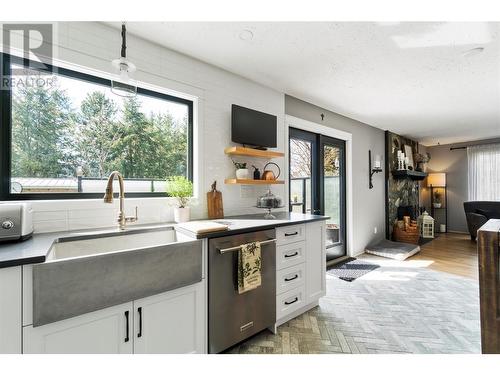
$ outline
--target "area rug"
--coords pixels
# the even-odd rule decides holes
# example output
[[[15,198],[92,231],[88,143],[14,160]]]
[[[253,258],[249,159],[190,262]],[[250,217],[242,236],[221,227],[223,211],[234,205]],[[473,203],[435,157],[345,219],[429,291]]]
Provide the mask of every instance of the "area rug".
[[[365,252],[370,254],[388,258],[398,260],[404,260],[420,251],[420,246],[406,243],[391,241],[384,239],[375,244],[370,245],[365,248]]]
[[[344,281],[351,282],[364,275],[380,267],[379,265],[359,260],[355,258],[348,258],[346,261],[335,265],[327,269],[327,274],[334,276]]]

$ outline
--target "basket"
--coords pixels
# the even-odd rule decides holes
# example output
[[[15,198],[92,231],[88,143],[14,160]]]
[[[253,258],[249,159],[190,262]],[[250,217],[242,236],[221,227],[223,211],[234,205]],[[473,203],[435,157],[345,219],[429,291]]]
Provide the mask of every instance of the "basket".
[[[418,244],[419,240],[419,234],[418,227],[414,221],[413,221],[408,224],[402,221],[398,221],[393,228],[393,240],[397,242],[401,242],[413,244]]]

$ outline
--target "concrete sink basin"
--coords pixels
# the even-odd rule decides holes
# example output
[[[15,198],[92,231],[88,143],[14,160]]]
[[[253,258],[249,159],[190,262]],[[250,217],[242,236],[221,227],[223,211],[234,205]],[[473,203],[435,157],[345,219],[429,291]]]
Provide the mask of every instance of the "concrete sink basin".
[[[88,234],[78,234],[57,239],[50,248],[46,262],[33,265],[33,325],[38,326],[142,298],[202,281],[202,241],[193,239],[175,231],[174,226],[157,228],[117,231],[99,232]]]
[[[75,258],[84,256],[97,255],[120,251],[165,245],[190,240],[181,234],[178,236],[176,231],[170,227],[162,230],[142,232],[131,231],[125,232],[104,232],[101,234],[92,234],[87,236],[77,237],[68,237],[57,239],[50,248],[46,261],[53,261],[62,259]]]

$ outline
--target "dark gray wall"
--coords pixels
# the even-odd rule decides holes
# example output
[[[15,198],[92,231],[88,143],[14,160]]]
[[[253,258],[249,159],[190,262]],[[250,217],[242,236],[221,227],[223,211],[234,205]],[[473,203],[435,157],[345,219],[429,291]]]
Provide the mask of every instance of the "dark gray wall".
[[[368,167],[368,150],[372,149],[372,157],[377,154],[381,156],[384,166],[384,131],[319,107],[287,95],[285,99],[285,114],[290,115],[347,132],[352,134],[353,209],[353,249],[355,254],[364,251],[365,246],[370,243],[385,238],[385,188],[384,173],[375,174],[373,182],[374,188],[369,190]],[[325,119],[321,121],[321,113],[325,114]],[[374,227],[378,228],[378,233],[374,235]]]
[[[463,146],[496,142],[500,142],[500,138],[495,139],[485,140],[480,141],[428,147],[426,149],[431,155],[431,159],[428,165],[428,172],[445,172],[447,176],[448,208],[448,231],[467,232],[467,228],[465,216],[463,208],[463,202],[468,200],[468,178],[467,149],[450,150],[451,147],[459,147]],[[430,195],[425,183],[422,190],[422,204],[427,207],[430,207]]]

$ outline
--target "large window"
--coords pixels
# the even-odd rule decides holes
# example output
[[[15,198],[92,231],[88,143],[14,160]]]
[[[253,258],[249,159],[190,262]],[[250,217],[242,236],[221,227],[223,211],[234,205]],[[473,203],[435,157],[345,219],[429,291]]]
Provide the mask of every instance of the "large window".
[[[124,175],[126,194],[133,196],[165,195],[166,178],[173,176],[184,176],[192,180],[192,143],[193,101],[139,88],[136,98],[123,98],[110,92],[110,80],[66,69],[49,66],[45,69],[27,69],[28,61],[4,54],[2,58],[1,124],[0,143],[1,147],[0,164],[0,199],[39,199],[101,197],[110,171],[118,170]]]

